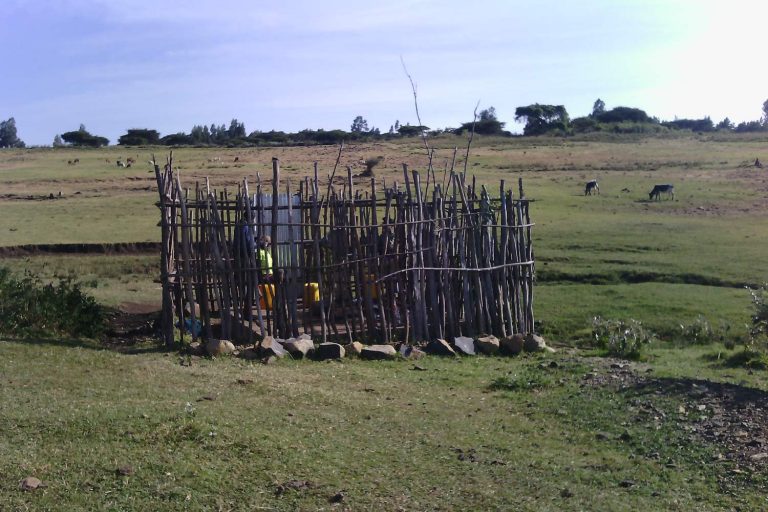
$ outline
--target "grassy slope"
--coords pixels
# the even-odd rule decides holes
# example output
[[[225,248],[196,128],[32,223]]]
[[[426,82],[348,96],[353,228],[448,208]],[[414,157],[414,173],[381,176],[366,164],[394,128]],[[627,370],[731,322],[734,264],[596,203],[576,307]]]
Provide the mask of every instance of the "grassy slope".
[[[469,170],[494,188],[502,177],[514,188],[518,177],[523,177],[527,195],[536,200],[533,209],[539,290],[537,316],[546,335],[566,339],[582,337],[592,314],[634,316],[661,333],[671,332],[674,326],[704,313],[714,324],[723,319],[742,332],[749,295],[737,291],[742,284],[766,281],[762,251],[768,241],[768,228],[762,220],[768,208],[768,176],[748,166],[766,148],[764,137],[692,136],[669,139],[623,137],[615,139],[475,139]],[[163,159],[165,150],[111,148],[100,150],[4,150],[0,152],[0,183],[6,193],[22,196],[62,192],[62,199],[34,201],[0,199],[0,245],[69,242],[123,242],[157,240],[154,177],[147,164],[154,150]],[[284,181],[296,182],[311,171],[313,161],[318,159],[321,175],[331,172],[338,150],[333,147],[241,149],[180,149],[173,154],[183,180],[189,186],[209,175],[214,186],[234,185],[245,175],[254,183],[256,172],[269,177],[272,155],[281,158]],[[383,154],[385,162],[376,169],[378,179],[391,183],[402,178],[401,162],[415,169],[425,169],[424,151],[416,141],[348,145],[340,163],[359,171],[361,158]],[[122,260],[85,259],[111,268],[96,276],[95,296],[111,304],[152,299],[156,290],[151,272],[125,272]],[[464,140],[450,137],[433,141],[437,149],[436,168],[441,170]],[[646,193],[654,183],[673,182],[677,189],[677,201],[648,202]],[[592,177],[600,180],[602,196],[584,198],[583,183]],[[47,266],[49,273],[57,264],[51,259],[39,263],[12,261],[14,268]],[[113,161],[132,156],[139,162],[131,169],[116,168]],[[80,266],[76,272],[92,282],[97,271]],[[61,258],[62,269],[79,266],[67,258]],[[67,166],[67,159],[80,158],[79,166]]]
[[[728,484],[739,492],[724,494],[719,489],[729,466],[708,463],[718,449],[684,437],[673,420],[659,425],[635,422],[627,397],[608,389],[581,387],[584,374],[600,363],[560,356],[558,369],[541,369],[537,358],[451,360],[432,358],[418,363],[428,371],[413,371],[410,363],[329,363],[287,362],[263,367],[233,360],[195,360],[192,367],[181,366],[177,357],[150,353],[122,355],[78,344],[0,342],[0,509],[253,510],[259,507],[281,510],[315,510],[329,507],[327,499],[342,489],[346,495],[342,510],[461,510],[472,509],[563,510],[692,510],[766,506],[763,480],[759,477],[750,485],[734,480]],[[491,391],[488,386],[498,378],[538,378],[544,387],[525,391]],[[720,374],[696,361],[675,366],[676,350],[661,371],[681,375],[680,365],[700,377]],[[49,485],[45,490],[27,494],[16,490],[19,479],[33,474]],[[310,480],[311,489],[276,494],[277,486],[290,480]],[[766,388],[765,382],[740,370],[730,370],[729,377]],[[659,398],[656,404],[672,418],[681,398]],[[115,470],[127,464],[135,470],[131,477],[117,476]],[[619,484],[627,479],[635,483],[628,489]],[[604,432],[605,440],[596,440],[595,432]],[[632,441],[619,440],[625,430]],[[242,386],[237,379],[253,381]],[[563,497],[566,488],[573,496]]]

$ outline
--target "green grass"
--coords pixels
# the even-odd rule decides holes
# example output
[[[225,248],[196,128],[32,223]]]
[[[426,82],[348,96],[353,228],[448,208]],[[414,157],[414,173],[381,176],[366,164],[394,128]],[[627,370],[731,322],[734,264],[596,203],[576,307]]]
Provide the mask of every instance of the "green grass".
[[[539,358],[426,359],[418,363],[428,371],[413,371],[410,362],[370,363],[355,361],[340,363],[286,362],[267,366],[231,360],[194,360],[192,367],[181,366],[177,356],[148,352],[122,355],[77,342],[0,343],[0,509],[233,510],[314,510],[329,507],[328,498],[342,490],[346,496],[341,509],[364,510],[465,510],[470,509],[565,510],[692,510],[766,506],[762,485],[737,483],[738,494],[720,494],[717,483],[724,473],[722,466],[703,464],[718,449],[683,436],[673,421],[660,427],[636,422],[629,403],[636,396],[606,388],[582,388],[583,376],[600,362],[559,355],[557,368],[541,367]],[[519,374],[539,375],[542,385],[509,391],[492,385]],[[31,494],[17,490],[18,481],[30,474],[42,479],[49,487]],[[310,489],[276,493],[277,486],[291,480],[310,480]],[[692,371],[716,376],[722,370],[701,364],[699,357],[685,367]],[[657,400],[661,409],[673,412],[680,400],[673,396]],[[131,465],[132,476],[118,476],[116,468]],[[735,378],[749,377],[744,370],[732,369]],[[628,489],[620,485],[626,479],[636,483]],[[607,434],[603,441],[595,441],[597,431]],[[627,430],[630,443],[620,437]],[[673,458],[676,468],[665,466]]]
[[[159,275],[159,256],[150,254],[138,255],[43,255],[9,258],[2,261],[2,266],[7,267],[17,274],[22,274],[25,270],[33,273],[45,281],[51,281],[58,277],[73,276],[82,286],[83,290],[107,306],[115,307],[127,302],[150,304],[160,304],[160,284],[155,282]]]
[[[25,343],[0,342],[0,510],[315,510],[319,509],[382,510],[761,510],[767,508],[765,475],[734,476],[729,465],[711,463],[718,448],[686,435],[676,421],[656,424],[636,415],[634,401],[649,399],[635,388],[584,386],[585,372],[607,372],[604,359],[587,359],[562,350],[552,368],[541,358],[443,360],[431,358],[418,363],[428,371],[414,371],[412,363],[317,363],[285,361],[270,367],[233,360],[195,360],[189,368],[177,358],[143,346],[124,356],[75,339]],[[475,139],[469,169],[495,190],[501,177],[515,190],[520,176],[532,203],[537,269],[535,312],[539,330],[554,344],[588,346],[592,317],[636,319],[660,337],[642,356],[654,375],[671,383],[707,379],[768,390],[762,357],[718,344],[696,345],[680,338],[681,328],[703,315],[715,328],[730,324],[729,339],[743,338],[751,311],[749,295],[741,285],[766,281],[765,262],[768,175],[747,166],[757,156],[766,161],[764,136],[716,136]],[[0,246],[41,243],[157,241],[157,195],[146,162],[153,151],[164,160],[166,150],[111,148],[102,150],[0,150],[0,184],[5,194],[0,199]],[[2,261],[15,272],[30,270],[48,279],[73,273],[101,303],[116,306],[129,302],[159,303],[158,255],[41,255]],[[332,168],[337,147],[249,149],[183,149],[174,153],[184,183],[191,187],[209,175],[214,186],[234,186],[242,177],[269,176],[272,155],[283,162],[283,180],[296,185],[318,159],[322,176]],[[360,159],[384,154],[376,178],[402,181],[401,162],[416,170],[427,168],[420,140],[393,143],[349,145],[341,161],[358,172]],[[436,169],[441,169],[464,140],[447,136],[436,140]],[[649,202],[647,194],[654,183],[675,183],[676,201]],[[652,399],[671,418],[685,398],[671,392]],[[49,487],[31,494],[18,491],[18,481],[29,474],[41,478]],[[311,488],[275,493],[279,485],[291,480],[310,480]],[[598,178],[602,195],[584,198],[584,181]],[[139,161],[134,169],[117,169],[113,161],[131,156]],[[21,198],[60,192],[63,199],[27,201]],[[347,497],[340,506],[331,506],[327,498],[342,490]],[[133,476],[117,476],[116,467],[132,465]],[[65,164],[80,157],[79,167]]]

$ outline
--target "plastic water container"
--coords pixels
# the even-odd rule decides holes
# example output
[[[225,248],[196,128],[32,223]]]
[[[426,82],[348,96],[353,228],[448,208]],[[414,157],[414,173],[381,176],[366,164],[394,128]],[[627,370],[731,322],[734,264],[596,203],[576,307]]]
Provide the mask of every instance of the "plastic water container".
[[[379,297],[378,283],[376,282],[377,276],[373,274],[367,274],[365,277],[365,285],[370,296],[372,300],[377,300]]]
[[[272,284],[259,284],[260,304],[260,309],[272,309],[273,300],[275,293],[275,286]]]
[[[304,290],[304,303],[311,306],[319,302],[320,298],[319,289],[319,284],[315,282],[305,283]]]

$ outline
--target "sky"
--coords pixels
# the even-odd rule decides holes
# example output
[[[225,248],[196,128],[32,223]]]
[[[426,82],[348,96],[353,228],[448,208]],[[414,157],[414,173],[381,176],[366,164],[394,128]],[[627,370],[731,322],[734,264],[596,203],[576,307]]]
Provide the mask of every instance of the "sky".
[[[19,137],[29,145],[50,145],[55,135],[77,129],[82,122],[90,132],[115,141],[130,128],[154,128],[162,134],[189,132],[195,124],[226,124],[236,117],[248,131],[323,129],[349,129],[354,118],[361,114],[371,126],[386,132],[395,122],[417,124],[412,89],[402,63],[415,82],[422,124],[434,128],[456,127],[472,119],[474,107],[495,107],[499,119],[514,133],[523,129],[514,119],[515,107],[532,103],[563,104],[573,118],[590,113],[595,100],[600,97],[608,107],[632,106],[665,120],[710,116],[716,122],[727,116],[736,122],[760,119],[762,103],[768,98],[768,70],[765,55],[768,37],[768,0],[389,0],[385,2],[334,0],[1,0],[0,19],[0,121],[14,116]]]

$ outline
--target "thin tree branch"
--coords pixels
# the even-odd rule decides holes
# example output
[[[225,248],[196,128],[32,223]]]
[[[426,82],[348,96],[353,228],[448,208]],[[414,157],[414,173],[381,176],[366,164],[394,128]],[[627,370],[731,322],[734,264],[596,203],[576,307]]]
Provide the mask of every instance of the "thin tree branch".
[[[400,58],[403,69],[410,82],[412,88],[414,99],[415,108],[417,119],[421,133],[423,142],[428,156],[429,157],[431,153],[430,147],[429,146],[423,129],[421,129],[423,126],[420,116],[417,98],[417,93],[416,86],[411,76],[408,71],[402,55],[401,54]]]
[[[469,139],[468,138],[468,143],[466,152],[463,172],[463,176],[466,177],[467,171],[468,160],[470,151],[471,144],[473,139],[477,117],[477,110],[481,101],[479,99],[474,110],[473,117],[473,121]]]

